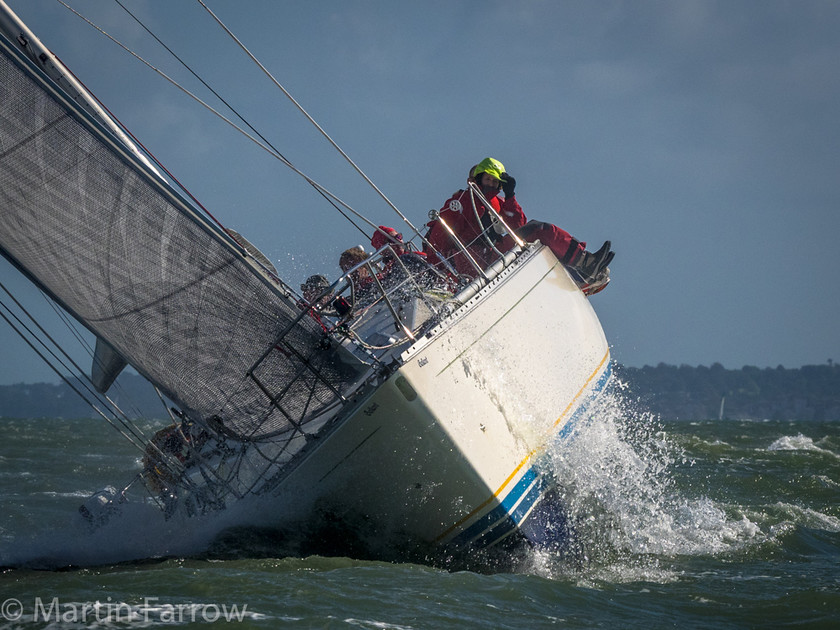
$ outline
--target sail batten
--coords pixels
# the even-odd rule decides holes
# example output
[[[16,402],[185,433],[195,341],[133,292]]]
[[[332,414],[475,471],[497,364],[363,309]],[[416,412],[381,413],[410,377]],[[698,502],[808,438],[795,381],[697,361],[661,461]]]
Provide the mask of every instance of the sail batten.
[[[291,430],[309,415],[313,395],[322,407],[334,404],[358,373],[322,343],[323,331],[313,319],[304,316],[282,340],[294,352],[274,352],[260,365],[260,379],[272,392],[285,391],[282,400],[271,399],[246,373],[301,313],[286,287],[257,271],[229,235],[212,225],[72,100],[7,40],[0,41],[0,209],[0,250],[79,320],[197,419],[212,417],[230,433],[255,438]],[[306,363],[319,365],[319,378],[302,377]]]

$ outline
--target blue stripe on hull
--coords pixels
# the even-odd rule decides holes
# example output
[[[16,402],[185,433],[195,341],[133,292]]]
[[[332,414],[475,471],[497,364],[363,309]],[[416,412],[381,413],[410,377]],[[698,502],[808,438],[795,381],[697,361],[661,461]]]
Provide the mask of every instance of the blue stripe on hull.
[[[549,471],[549,455],[547,451],[534,461],[530,467],[496,507],[492,509],[451,540],[454,545],[470,545],[480,547],[492,546],[515,531],[520,530],[531,541],[540,545],[561,543],[564,541],[545,538],[540,531],[527,531],[523,526],[539,503],[554,487],[555,483]],[[606,368],[595,384],[589,398],[575,411],[556,436],[557,440],[567,439],[585,414],[591,401],[604,390],[611,374],[611,366],[608,361]],[[560,527],[553,533],[564,537],[569,533],[565,527]],[[549,509],[556,506],[545,506]]]

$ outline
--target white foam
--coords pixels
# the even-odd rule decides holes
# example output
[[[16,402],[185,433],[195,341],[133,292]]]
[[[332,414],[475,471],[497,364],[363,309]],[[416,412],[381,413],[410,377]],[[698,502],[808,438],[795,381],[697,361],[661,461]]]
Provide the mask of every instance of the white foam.
[[[809,451],[827,454],[838,457],[836,453],[820,447],[814,443],[813,439],[800,433],[795,436],[784,436],[774,441],[767,449],[769,451]]]
[[[41,495],[44,496],[60,498],[76,498],[85,499],[91,495],[91,491],[83,489],[69,492],[45,491],[38,493],[33,493],[33,496]]]
[[[760,526],[745,516],[730,516],[722,507],[707,497],[682,497],[674,486],[672,469],[677,463],[688,463],[681,448],[663,432],[657,419],[627,403],[619,393],[604,395],[593,412],[593,419],[577,428],[571,443],[560,443],[553,452],[555,470],[586,556],[590,558],[609,553],[640,555],[706,555],[730,552],[763,537]]]
[[[783,502],[779,502],[774,505],[775,508],[788,515],[795,524],[804,526],[813,529],[818,529],[834,533],[840,532],[840,518],[830,515],[824,514],[815,510]]]

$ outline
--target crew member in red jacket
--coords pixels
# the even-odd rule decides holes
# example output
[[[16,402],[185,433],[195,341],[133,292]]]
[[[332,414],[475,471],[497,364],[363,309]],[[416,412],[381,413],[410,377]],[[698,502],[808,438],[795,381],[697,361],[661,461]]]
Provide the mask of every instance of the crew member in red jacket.
[[[477,264],[484,268],[493,261],[495,255],[487,239],[481,235],[485,228],[486,219],[481,221],[487,210],[469,187],[465,190],[459,190],[446,202],[439,212],[440,219],[447,224],[464,245]],[[501,190],[501,181],[504,168],[501,163],[491,158],[487,158],[471,169],[468,181],[475,181],[488,201],[514,231],[525,224],[525,217],[520,206],[513,195],[499,199],[498,195]],[[459,274],[474,278],[478,273],[441,222],[436,220],[431,223],[427,240],[442,257],[449,259]],[[437,257],[427,248],[427,255],[431,261],[436,261]]]
[[[586,251],[586,243],[577,240],[567,232],[552,224],[538,221],[528,221],[515,197],[516,181],[498,160],[486,157],[470,171],[469,181],[475,181],[485,197],[511,230],[527,242],[539,241],[550,248],[560,262],[578,272],[585,282],[593,282],[605,274],[607,266],[613,257],[608,240],[595,254]],[[503,235],[504,227],[495,225],[491,215],[468,186],[468,190],[458,190],[444,205],[438,215],[452,230],[478,264],[484,268],[498,256],[494,249],[504,252],[512,248],[515,243],[509,234]],[[431,222],[427,240],[444,257],[450,259],[459,274],[475,277],[477,272],[439,220]],[[436,258],[431,252],[427,252],[432,262]],[[505,192],[501,201],[498,196],[499,192]]]

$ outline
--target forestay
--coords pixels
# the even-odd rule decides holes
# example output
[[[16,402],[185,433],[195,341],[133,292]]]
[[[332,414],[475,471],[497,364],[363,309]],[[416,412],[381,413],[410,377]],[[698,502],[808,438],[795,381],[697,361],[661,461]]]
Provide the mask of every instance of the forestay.
[[[42,71],[3,37],[0,50],[0,249],[11,261],[192,416],[204,421],[217,416],[226,433],[253,439],[284,432],[339,401],[350,382],[356,381],[360,366],[339,348],[329,347],[318,323],[302,314],[283,284],[258,271],[240,248],[219,229],[197,213],[170,186],[150,171],[107,130],[68,99]],[[255,371],[259,384],[246,373],[271,347],[275,347]]]

